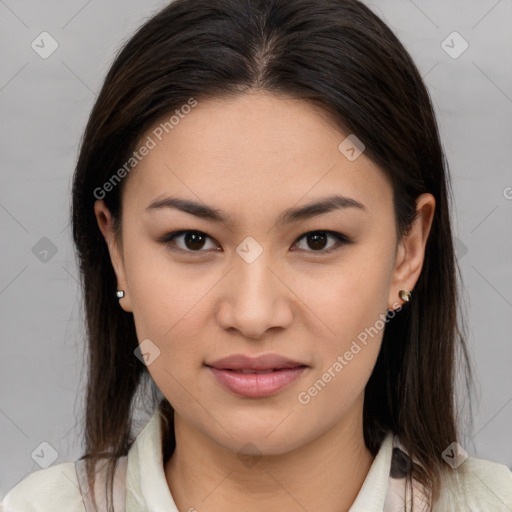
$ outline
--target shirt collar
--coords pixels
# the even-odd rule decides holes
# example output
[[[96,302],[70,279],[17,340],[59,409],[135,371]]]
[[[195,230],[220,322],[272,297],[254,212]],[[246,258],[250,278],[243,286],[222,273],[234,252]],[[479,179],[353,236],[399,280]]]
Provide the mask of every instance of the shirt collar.
[[[354,502],[348,512],[383,512],[387,492],[389,483],[389,478],[393,449],[393,441],[394,437],[392,433],[388,432],[382,443],[359,492]]]
[[[127,488],[125,508],[126,512],[179,512],[170,492],[164,472],[161,434],[160,411],[158,407],[148,423],[138,435],[128,453],[127,478],[126,484]]]
[[[170,492],[165,475],[163,463],[161,432],[161,414],[158,407],[147,424],[136,438],[128,453],[126,507],[126,512],[179,512]],[[383,512],[388,485],[393,445],[393,435],[388,432],[374,460],[359,492],[349,512]]]

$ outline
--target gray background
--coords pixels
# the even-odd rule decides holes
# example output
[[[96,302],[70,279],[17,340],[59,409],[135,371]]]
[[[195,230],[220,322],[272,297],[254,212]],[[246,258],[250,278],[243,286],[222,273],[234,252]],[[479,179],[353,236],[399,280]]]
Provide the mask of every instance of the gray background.
[[[81,454],[80,423],[83,394],[83,329],[80,317],[79,290],[68,218],[71,178],[80,138],[97,92],[117,50],[144,20],[165,5],[166,1],[72,1],[0,0],[0,228],[0,329],[2,356],[0,362],[0,497],[29,473],[41,468],[30,455],[45,440],[58,452],[54,464],[77,459]],[[474,431],[467,433],[466,449],[472,454],[512,466],[512,363],[512,230],[512,4],[511,0],[437,1],[388,0],[366,3],[387,22],[415,59],[431,93],[452,174],[456,202],[453,217],[469,319],[469,343],[477,379],[480,402],[474,404]],[[44,60],[30,45],[45,30],[59,43],[56,52]],[[455,59],[464,41],[448,36],[456,30],[470,46]]]

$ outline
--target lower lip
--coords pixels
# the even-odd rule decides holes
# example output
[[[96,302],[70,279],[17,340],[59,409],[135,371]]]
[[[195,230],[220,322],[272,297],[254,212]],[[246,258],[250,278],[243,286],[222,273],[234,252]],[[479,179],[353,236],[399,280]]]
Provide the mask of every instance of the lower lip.
[[[275,394],[288,386],[299,377],[307,367],[300,367],[283,369],[267,373],[239,373],[234,371],[219,369],[212,367],[208,367],[219,383],[232,392],[238,395],[253,398],[265,397]]]

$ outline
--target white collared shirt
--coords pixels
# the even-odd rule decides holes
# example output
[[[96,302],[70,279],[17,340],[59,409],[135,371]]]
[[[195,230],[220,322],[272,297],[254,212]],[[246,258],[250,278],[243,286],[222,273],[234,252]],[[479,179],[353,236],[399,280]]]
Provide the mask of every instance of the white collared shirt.
[[[123,457],[116,473],[114,509],[128,512],[179,512],[166,481],[162,453],[160,412],[158,408],[136,438],[127,455]],[[104,494],[101,479],[97,479],[95,487],[96,507],[93,506],[83,470],[83,461],[61,463],[32,473],[16,485],[4,498],[0,504],[0,512],[86,512],[107,510],[102,501]],[[447,466],[441,497],[434,507],[434,512],[512,512],[512,473],[508,467],[502,464],[470,456],[456,469]],[[404,512],[405,480],[404,462],[408,460],[406,453],[396,436],[389,432],[382,443],[359,492],[349,512]],[[414,492],[415,512],[423,512],[424,508],[420,486],[415,486]]]

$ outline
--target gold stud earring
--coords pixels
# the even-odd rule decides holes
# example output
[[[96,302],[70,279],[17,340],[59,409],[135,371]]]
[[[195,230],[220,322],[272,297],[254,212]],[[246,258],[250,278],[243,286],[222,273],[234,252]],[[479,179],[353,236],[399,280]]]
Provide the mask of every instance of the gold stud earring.
[[[117,290],[116,295],[118,299],[119,297],[119,299],[124,297],[125,293],[123,290]]]
[[[400,298],[406,302],[409,302],[411,297],[411,292],[410,292],[406,290],[400,290],[399,293]]]

